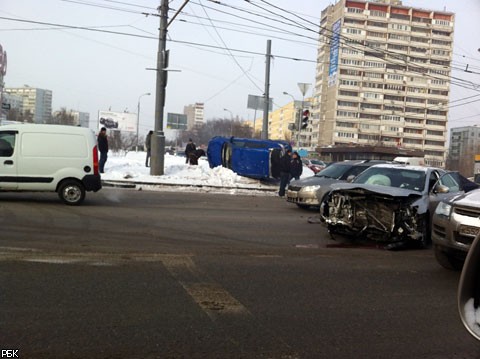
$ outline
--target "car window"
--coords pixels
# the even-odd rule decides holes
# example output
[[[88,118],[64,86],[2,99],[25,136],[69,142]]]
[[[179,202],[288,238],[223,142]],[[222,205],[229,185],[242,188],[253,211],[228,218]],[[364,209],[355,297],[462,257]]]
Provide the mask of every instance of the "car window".
[[[0,132],[0,157],[11,157],[13,154],[15,146],[16,133],[11,131],[8,131],[4,132]]]
[[[347,170],[341,178],[346,180],[349,176],[356,176],[364,171],[369,167],[367,166],[362,166],[356,165],[358,166],[352,166],[348,171]]]
[[[471,190],[478,188],[477,184],[468,180],[457,172],[449,172],[440,177],[438,183],[445,186],[449,188],[449,192],[454,192],[463,191],[468,192]]]
[[[316,174],[315,176],[320,177],[324,177],[337,179],[341,179],[347,171],[353,167],[354,166],[350,164],[346,164],[334,163],[324,169]]]
[[[420,171],[401,168],[375,167],[370,167],[355,178],[353,182],[357,183],[379,185],[401,188],[422,192],[425,188],[426,174],[424,171]]]

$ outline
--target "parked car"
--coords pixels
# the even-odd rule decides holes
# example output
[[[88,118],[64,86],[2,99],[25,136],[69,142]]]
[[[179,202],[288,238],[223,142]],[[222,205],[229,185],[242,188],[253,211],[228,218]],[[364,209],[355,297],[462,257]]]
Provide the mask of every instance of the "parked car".
[[[46,191],[57,192],[62,201],[70,205],[78,205],[84,200],[86,191],[97,191],[101,189],[101,180],[98,168],[98,155],[96,138],[92,130],[84,128],[71,126],[28,124],[17,124],[0,126],[0,191]]]
[[[222,166],[230,169],[236,173],[242,176],[260,179],[279,178],[280,173],[279,168],[279,160],[286,150],[291,148],[288,142],[284,141],[252,139],[231,137],[229,138],[216,136],[209,141],[207,152],[208,161],[211,168]]]
[[[438,203],[456,193],[466,192],[478,187],[475,183],[469,181],[458,173],[451,172],[447,173],[441,169],[431,167],[411,166],[391,164],[384,164],[370,167],[358,176],[350,183],[340,183],[332,185],[332,190],[322,202],[320,213],[321,220],[328,228],[330,232],[354,236],[363,236],[367,238],[388,243],[387,248],[392,249],[401,248],[409,244],[415,244],[420,247],[424,248],[430,245],[431,218]]]
[[[302,158],[302,160],[303,164],[313,171],[315,173],[317,173],[327,167],[327,164],[321,160],[315,159]]]
[[[346,182],[350,176],[355,176],[362,172],[366,169],[375,164],[386,163],[386,161],[368,160],[360,160],[356,161],[346,161],[333,163],[313,176],[291,182],[286,193],[286,198],[288,202],[294,203],[303,208],[314,207],[319,207],[322,199],[326,193],[330,192],[330,185],[339,182]]]
[[[455,270],[461,270],[469,249],[474,239],[480,232],[480,190],[475,190],[468,193],[456,196],[439,203],[434,213],[432,220],[432,239],[434,246],[435,256],[439,264],[445,268]]]

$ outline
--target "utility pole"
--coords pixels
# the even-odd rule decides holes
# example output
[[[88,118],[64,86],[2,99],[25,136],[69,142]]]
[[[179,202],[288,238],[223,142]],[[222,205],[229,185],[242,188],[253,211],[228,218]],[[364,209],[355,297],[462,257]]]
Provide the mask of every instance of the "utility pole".
[[[167,80],[168,54],[166,50],[166,46],[168,18],[168,12],[169,8],[168,4],[168,0],[161,0],[160,11],[160,20],[159,39],[157,56],[156,79],[155,121],[154,134],[151,139],[152,152],[151,155],[151,166],[150,175],[164,175],[165,142],[165,138],[163,130],[165,100]]]
[[[263,119],[262,134],[261,139],[268,139],[268,129],[269,107],[270,101],[269,97],[270,75],[271,48],[271,40],[267,40],[266,61],[265,85],[264,104]]]

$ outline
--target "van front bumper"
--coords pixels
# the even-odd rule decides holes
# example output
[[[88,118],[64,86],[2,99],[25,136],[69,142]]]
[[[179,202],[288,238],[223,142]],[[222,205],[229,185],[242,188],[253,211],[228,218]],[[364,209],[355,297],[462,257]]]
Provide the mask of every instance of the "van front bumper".
[[[96,192],[102,188],[101,179],[100,175],[87,175],[83,177],[82,182],[84,186],[86,191],[91,191]]]

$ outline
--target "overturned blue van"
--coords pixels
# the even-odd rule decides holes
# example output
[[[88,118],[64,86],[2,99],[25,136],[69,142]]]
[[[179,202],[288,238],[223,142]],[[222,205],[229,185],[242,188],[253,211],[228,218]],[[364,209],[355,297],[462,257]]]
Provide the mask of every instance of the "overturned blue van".
[[[280,174],[279,167],[279,160],[284,154],[287,149],[291,151],[291,146],[287,141],[275,140],[266,140],[243,138],[229,137],[231,138],[216,136],[209,141],[207,152],[208,161],[211,168],[222,166],[230,169],[239,175],[259,179],[266,179],[279,178]]]

